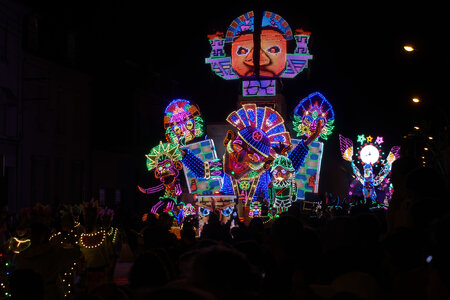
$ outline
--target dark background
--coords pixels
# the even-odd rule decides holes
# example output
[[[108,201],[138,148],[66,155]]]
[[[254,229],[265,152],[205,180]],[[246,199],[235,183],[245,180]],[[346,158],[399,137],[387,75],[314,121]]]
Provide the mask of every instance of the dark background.
[[[384,137],[386,150],[395,145],[418,147],[428,135],[438,135],[447,129],[449,105],[447,99],[448,71],[450,64],[448,30],[444,7],[431,2],[414,4],[408,3],[374,2],[357,5],[341,2],[332,4],[320,2],[306,3],[271,1],[203,3],[192,2],[116,1],[28,1],[22,2],[44,15],[44,44],[50,45],[42,52],[52,59],[57,59],[60,51],[52,48],[53,41],[62,37],[61,32],[74,31],[77,37],[76,60],[73,66],[93,76],[93,113],[91,117],[94,148],[112,148],[134,144],[135,128],[132,98],[136,90],[143,87],[158,94],[158,98],[148,99],[155,102],[154,124],[162,124],[157,128],[140,128],[141,131],[151,132],[147,145],[148,149],[164,138],[162,122],[164,108],[174,98],[186,98],[199,105],[206,122],[223,122],[228,114],[236,108],[237,98],[241,88],[238,80],[226,81],[213,74],[205,61],[211,51],[207,35],[219,31],[225,32],[233,19],[250,10],[260,13],[265,10],[277,13],[287,21],[293,30],[300,28],[311,32],[309,48],[314,60],[309,62],[309,68],[292,79],[283,79],[279,90],[285,97],[289,113],[299,101],[310,93],[320,90],[334,106],[336,117],[334,133],[326,143],[320,184],[322,190],[339,190],[348,184],[348,178],[336,179],[339,175],[349,176],[348,167],[340,156],[338,134],[354,139],[360,134]],[[419,138],[412,128],[419,125],[428,129]],[[403,50],[404,44],[412,44],[417,50],[409,54]],[[422,101],[418,105],[411,102],[411,97],[419,97]],[[416,148],[415,156],[421,155]]]

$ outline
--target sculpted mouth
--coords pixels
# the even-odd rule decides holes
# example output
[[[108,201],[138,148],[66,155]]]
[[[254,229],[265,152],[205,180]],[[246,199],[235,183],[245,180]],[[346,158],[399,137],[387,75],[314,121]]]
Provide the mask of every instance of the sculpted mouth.
[[[160,180],[165,184],[169,184],[174,181],[175,177],[174,175],[169,174],[161,176]]]

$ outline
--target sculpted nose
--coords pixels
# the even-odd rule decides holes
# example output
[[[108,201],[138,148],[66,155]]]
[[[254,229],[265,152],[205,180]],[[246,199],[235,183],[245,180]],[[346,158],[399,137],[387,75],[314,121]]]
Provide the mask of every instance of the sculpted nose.
[[[249,66],[254,66],[253,55],[253,49],[251,49],[249,53],[247,55],[244,61],[245,64]]]
[[[260,50],[260,66],[265,66],[270,64],[270,59],[267,55],[263,50]]]

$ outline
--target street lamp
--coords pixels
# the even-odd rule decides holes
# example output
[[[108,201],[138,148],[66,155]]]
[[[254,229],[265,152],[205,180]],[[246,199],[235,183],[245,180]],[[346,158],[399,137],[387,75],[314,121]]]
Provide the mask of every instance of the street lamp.
[[[412,98],[412,102],[417,103],[421,102],[420,101],[420,99],[415,97],[416,98]]]
[[[413,52],[415,50],[413,46],[409,45],[404,45],[403,47],[405,51],[409,52]]]

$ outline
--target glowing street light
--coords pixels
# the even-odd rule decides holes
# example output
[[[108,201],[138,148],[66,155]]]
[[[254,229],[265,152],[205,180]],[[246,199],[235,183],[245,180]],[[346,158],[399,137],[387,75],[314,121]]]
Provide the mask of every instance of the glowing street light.
[[[415,97],[416,98],[412,98],[412,102],[417,103],[421,102],[420,101],[420,99]]]
[[[409,45],[404,45],[404,47],[403,47],[405,51],[409,52],[413,52],[415,50],[413,46]]]
[[[433,137],[431,136],[428,137],[429,140],[433,140]]]
[[[426,151],[430,150],[426,147],[423,149]]]
[[[414,126],[415,131],[416,130],[419,130],[421,128],[417,126]]]

